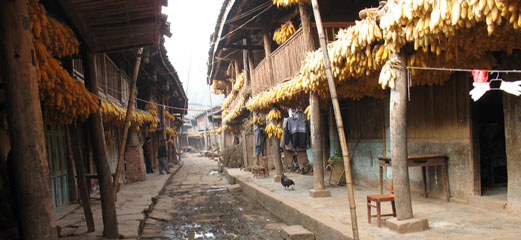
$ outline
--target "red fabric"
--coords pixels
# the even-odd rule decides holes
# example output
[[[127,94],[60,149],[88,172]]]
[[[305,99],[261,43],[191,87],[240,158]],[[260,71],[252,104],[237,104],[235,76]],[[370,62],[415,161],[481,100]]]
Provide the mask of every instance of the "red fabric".
[[[481,83],[489,82],[488,81],[488,71],[486,70],[478,70],[476,69],[472,71],[472,77],[473,75],[474,82]]]

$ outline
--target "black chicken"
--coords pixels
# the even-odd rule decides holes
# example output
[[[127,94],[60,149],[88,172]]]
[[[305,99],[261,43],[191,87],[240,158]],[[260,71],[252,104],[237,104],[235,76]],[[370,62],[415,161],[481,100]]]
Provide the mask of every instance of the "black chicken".
[[[283,174],[282,173],[281,179],[281,183],[285,188],[286,189],[292,185],[295,185],[294,181],[288,178]]]

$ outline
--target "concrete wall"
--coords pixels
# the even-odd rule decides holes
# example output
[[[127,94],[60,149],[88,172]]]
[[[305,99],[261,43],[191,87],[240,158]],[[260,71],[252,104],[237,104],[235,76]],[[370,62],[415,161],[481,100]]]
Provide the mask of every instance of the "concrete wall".
[[[503,95],[505,130],[506,144],[507,162],[508,182],[507,205],[510,209],[521,214],[521,137],[519,134],[521,130],[521,98],[507,94]]]
[[[473,191],[473,164],[471,150],[469,110],[470,106],[468,98],[468,83],[458,75],[442,86],[422,87],[411,87],[411,100],[408,104],[408,151],[409,155],[439,154],[448,156],[448,176],[450,195],[465,200]],[[389,120],[389,107],[388,99],[381,100],[365,98],[359,101],[344,101],[343,108],[344,122],[346,126],[346,133],[349,137],[349,152],[354,155],[352,162],[352,171],[355,182],[363,182],[370,185],[379,185],[379,166],[378,157],[384,155],[384,149],[383,138],[385,133],[387,155],[390,156]],[[429,196],[443,198],[441,167],[427,167],[427,189]],[[416,193],[423,193],[423,181],[420,167],[409,168],[411,190]],[[386,168],[384,172],[384,179],[392,178],[392,168]]]

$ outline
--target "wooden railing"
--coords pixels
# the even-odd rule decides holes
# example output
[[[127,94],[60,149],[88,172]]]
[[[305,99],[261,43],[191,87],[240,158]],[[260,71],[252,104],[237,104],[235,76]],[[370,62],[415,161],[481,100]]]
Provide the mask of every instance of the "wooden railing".
[[[270,76],[269,70],[270,70],[269,62],[266,57],[260,62],[252,72],[252,78],[251,83],[253,96],[274,86],[292,78],[299,73],[301,65],[305,58],[306,52],[302,50],[306,43],[301,29],[298,29],[288,40],[278,47],[275,51],[271,53],[269,57],[271,61],[273,77]],[[328,22],[324,24],[327,42],[335,41],[335,36],[339,29],[351,26],[354,23],[348,22]],[[315,49],[318,48],[318,36],[315,29],[314,31],[315,41]],[[316,28],[313,23],[313,28]]]

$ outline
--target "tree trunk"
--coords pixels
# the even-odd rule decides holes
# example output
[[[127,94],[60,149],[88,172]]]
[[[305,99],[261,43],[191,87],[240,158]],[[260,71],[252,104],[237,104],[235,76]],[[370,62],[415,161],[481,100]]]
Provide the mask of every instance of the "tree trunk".
[[[390,102],[390,135],[392,163],[393,173],[394,193],[396,205],[396,211],[398,220],[405,220],[413,218],[413,214],[411,200],[410,187],[407,160],[407,82],[405,69],[401,69],[395,73],[397,73],[395,89],[391,89]],[[406,65],[406,56],[403,49],[399,54],[393,53],[391,57],[396,58],[403,64]]]
[[[130,120],[134,106],[135,99],[135,92],[137,79],[139,72],[143,50],[143,48],[139,48],[137,51],[137,55],[134,68],[133,75],[131,81],[131,85],[129,97],[126,114],[124,122],[124,126],[122,139],[118,159],[116,173],[113,184],[114,196],[115,200],[117,200],[117,193],[119,190],[119,186],[120,176],[123,166],[123,160],[126,147],[127,143],[128,131],[129,133]]]
[[[12,169],[15,195],[18,206],[17,210],[20,230],[23,239],[58,239],[57,233],[50,186],[50,177],[43,130],[43,124],[36,72],[33,60],[34,51],[26,1],[0,1],[0,38],[2,62],[2,76],[5,81],[5,95],[10,136]]]
[[[71,131],[71,125],[67,129],[67,137],[68,145],[70,145],[73,154],[74,164],[76,170],[77,176],[77,182],[81,204],[83,208],[88,230],[88,232],[95,232],[95,227],[94,222],[89,200],[89,194],[85,177],[85,172],[83,162],[83,155],[80,146],[82,142],[80,141],[78,129],[76,127],[75,131]],[[70,144],[72,139],[73,137],[76,144]]]
[[[100,108],[95,113],[91,114],[88,119],[94,155],[94,160],[98,176],[100,189],[102,213],[104,229],[103,230],[103,236],[106,238],[118,238],[119,234],[114,195],[114,189],[112,183],[111,169],[108,162],[108,158],[105,141],[102,118]],[[96,63],[95,54],[88,52],[86,58],[84,60],[86,72],[86,80],[87,86],[91,92],[97,95],[99,90],[98,85],[98,81],[96,73]]]

